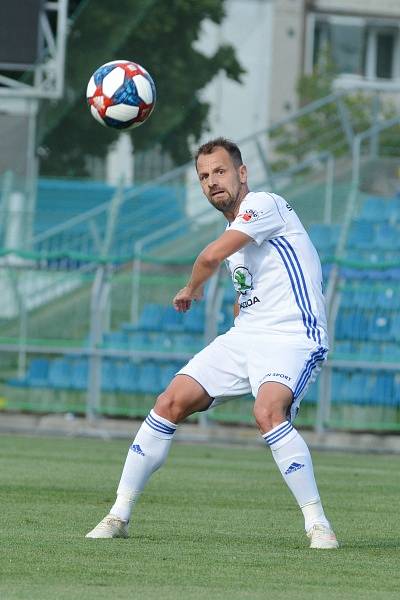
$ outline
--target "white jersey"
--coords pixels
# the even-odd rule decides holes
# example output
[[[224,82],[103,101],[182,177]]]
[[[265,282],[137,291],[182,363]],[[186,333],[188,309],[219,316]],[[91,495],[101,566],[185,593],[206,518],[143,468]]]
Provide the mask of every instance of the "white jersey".
[[[235,328],[252,332],[267,332],[271,334],[297,334],[307,336],[311,342],[327,348],[328,344],[325,302],[322,290],[322,273],[319,257],[308,235],[292,207],[278,194],[259,192],[249,192],[242,201],[236,219],[228,226],[226,230],[238,230],[248,235],[254,240],[232,255],[226,260],[236,290],[240,295],[238,301],[240,309],[239,314],[235,320]]]

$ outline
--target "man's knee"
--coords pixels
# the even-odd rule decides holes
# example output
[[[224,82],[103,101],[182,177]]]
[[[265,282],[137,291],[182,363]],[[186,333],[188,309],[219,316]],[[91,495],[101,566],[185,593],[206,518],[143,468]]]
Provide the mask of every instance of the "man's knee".
[[[155,412],[160,416],[167,419],[173,423],[178,423],[185,418],[186,407],[182,406],[182,402],[178,400],[175,394],[171,391],[167,389],[160,394],[157,398],[154,408]]]
[[[290,389],[280,384],[272,383],[268,384],[264,384],[263,389],[259,392],[254,405],[253,413],[258,427],[262,433],[269,431],[279,425],[287,419],[287,413],[292,401],[292,393]]]
[[[280,424],[286,420],[286,411],[281,404],[271,403],[266,403],[268,404],[259,406],[255,405],[253,411],[256,422],[258,427],[262,433],[269,431]]]

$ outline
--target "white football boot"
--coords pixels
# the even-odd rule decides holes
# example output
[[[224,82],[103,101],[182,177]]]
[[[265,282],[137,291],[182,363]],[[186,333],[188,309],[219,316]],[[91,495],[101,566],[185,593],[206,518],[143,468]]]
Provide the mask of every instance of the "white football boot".
[[[307,537],[311,540],[310,548],[317,549],[337,549],[339,546],[339,544],[334,533],[332,529],[322,524],[315,524],[307,533]]]
[[[128,523],[115,516],[109,513],[93,530],[86,534],[86,538],[96,539],[119,538],[128,538]]]

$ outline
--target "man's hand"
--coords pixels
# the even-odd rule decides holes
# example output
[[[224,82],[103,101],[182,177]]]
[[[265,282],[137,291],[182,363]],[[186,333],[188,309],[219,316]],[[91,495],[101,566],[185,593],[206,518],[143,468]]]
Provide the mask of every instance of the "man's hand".
[[[192,301],[196,301],[201,299],[203,295],[203,289],[199,288],[193,291],[187,286],[179,291],[176,295],[173,300],[173,305],[175,309],[179,312],[185,312],[189,310],[191,306]]]

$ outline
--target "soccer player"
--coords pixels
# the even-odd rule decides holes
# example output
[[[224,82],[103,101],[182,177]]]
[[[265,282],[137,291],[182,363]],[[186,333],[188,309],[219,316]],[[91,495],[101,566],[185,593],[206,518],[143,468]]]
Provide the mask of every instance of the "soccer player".
[[[217,138],[201,146],[196,153],[195,164],[203,193],[214,207],[223,213],[228,222],[225,232],[202,251],[196,259],[187,285],[176,294],[172,304],[178,312],[189,311],[193,301],[201,299],[204,284],[226,260],[238,297],[235,312],[234,326],[198,353],[179,371],[165,391],[157,399],[155,405],[141,426],[128,452],[114,504],[109,513],[86,537],[91,538],[127,537],[131,513],[148,479],[165,461],[178,424],[191,414],[214,406],[226,396],[242,395],[251,392],[254,397],[254,417],[262,435],[284,479],[294,496],[304,516],[305,528],[312,549],[338,549],[338,542],[323,509],[315,480],[309,448],[293,424],[303,396],[320,369],[328,350],[327,329],[320,262],[316,251],[294,210],[283,198],[273,193],[249,192],[246,170],[238,146],[225,138]]]

